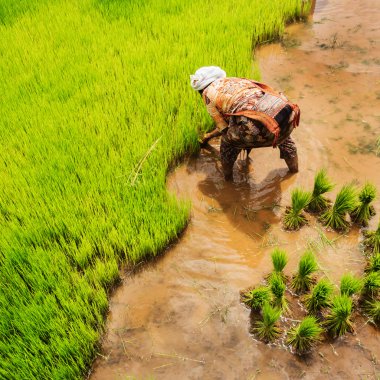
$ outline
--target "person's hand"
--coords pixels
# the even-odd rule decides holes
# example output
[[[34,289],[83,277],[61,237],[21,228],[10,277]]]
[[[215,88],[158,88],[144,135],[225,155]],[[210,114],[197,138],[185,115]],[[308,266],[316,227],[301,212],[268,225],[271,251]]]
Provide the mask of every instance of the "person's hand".
[[[207,134],[204,134],[203,138],[199,140],[200,142],[200,146],[203,147],[207,145],[208,145],[209,140],[212,138],[209,133],[205,133]]]

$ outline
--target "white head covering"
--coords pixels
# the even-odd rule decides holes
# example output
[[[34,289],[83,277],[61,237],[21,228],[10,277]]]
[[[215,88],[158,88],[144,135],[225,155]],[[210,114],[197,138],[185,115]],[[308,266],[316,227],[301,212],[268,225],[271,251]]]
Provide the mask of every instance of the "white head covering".
[[[191,85],[193,89],[198,91],[202,90],[211,83],[216,80],[222,78],[226,78],[226,72],[219,67],[215,66],[205,66],[207,67],[202,67],[197,70],[194,75],[190,75],[190,79]]]

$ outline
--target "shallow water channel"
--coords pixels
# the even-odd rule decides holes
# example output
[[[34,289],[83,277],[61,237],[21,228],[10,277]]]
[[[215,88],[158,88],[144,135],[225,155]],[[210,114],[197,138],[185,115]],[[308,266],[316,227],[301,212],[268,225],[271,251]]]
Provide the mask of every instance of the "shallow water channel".
[[[219,163],[214,154],[204,149],[197,158],[188,160],[170,175],[167,186],[179,196],[192,201],[191,220],[181,239],[153,264],[146,266],[133,275],[124,274],[122,285],[112,295],[105,337],[90,377],[95,380],[138,378],[144,379],[377,379],[380,375],[380,333],[360,316],[356,317],[356,333],[319,344],[311,355],[300,358],[281,345],[266,345],[249,334],[250,312],[239,302],[239,292],[248,287],[259,284],[271,269],[270,252],[276,244],[286,249],[291,258],[285,271],[289,276],[295,269],[300,256],[309,243],[315,245],[320,268],[319,277],[326,276],[337,284],[341,275],[348,271],[361,276],[365,262],[359,246],[361,234],[357,227],[344,236],[324,230],[311,216],[309,225],[296,232],[284,232],[280,223],[284,207],[290,203],[290,190],[298,184],[311,189],[315,172],[325,166],[339,189],[344,183],[355,180],[361,184],[370,179],[380,192],[380,157],[376,156],[375,140],[380,134],[380,2],[369,0],[321,0],[316,3],[314,14],[308,23],[289,26],[283,43],[267,45],[256,52],[264,82],[282,90],[301,107],[301,126],[292,133],[298,147],[300,162],[300,173],[290,176],[277,150],[269,148],[252,151],[250,165],[240,159],[235,168],[233,184],[223,182]],[[379,219],[380,203],[378,199],[374,205],[378,213],[370,223],[374,228]],[[335,242],[326,246],[321,238],[322,232]]]

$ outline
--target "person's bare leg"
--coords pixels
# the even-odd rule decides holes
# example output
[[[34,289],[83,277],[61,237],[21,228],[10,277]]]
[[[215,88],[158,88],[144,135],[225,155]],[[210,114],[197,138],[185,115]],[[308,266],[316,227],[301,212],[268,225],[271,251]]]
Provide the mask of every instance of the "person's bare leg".
[[[288,168],[291,173],[295,173],[299,171],[298,162],[298,158],[297,149],[294,141],[290,136],[285,140],[278,146],[280,150],[280,158],[284,159],[285,162],[288,167]]]
[[[224,136],[223,136],[221,140],[220,151],[221,160],[223,172],[226,181],[232,181],[233,179],[233,167],[236,160],[241,150],[241,149],[237,148],[232,145],[227,141],[226,140]]]

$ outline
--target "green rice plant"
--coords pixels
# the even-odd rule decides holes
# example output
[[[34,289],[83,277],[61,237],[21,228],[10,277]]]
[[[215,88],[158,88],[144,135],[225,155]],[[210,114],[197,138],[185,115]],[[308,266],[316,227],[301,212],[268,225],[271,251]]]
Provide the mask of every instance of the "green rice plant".
[[[380,302],[379,300],[375,300],[373,301],[367,301],[365,305],[364,309],[368,315],[372,320],[374,324],[379,325],[380,325]]]
[[[334,298],[330,309],[325,321],[325,326],[330,334],[334,337],[338,337],[345,334],[348,331],[353,331],[353,323],[351,319],[352,307],[352,298],[346,295],[339,295]]]
[[[281,275],[281,274],[274,272],[271,276],[269,280],[269,286],[271,291],[273,295],[273,299],[272,302],[273,306],[277,307],[284,311],[288,311],[288,303],[286,299],[285,294],[286,286]]]
[[[260,79],[256,63],[251,61],[251,47],[269,39],[277,38],[284,32],[285,22],[300,17],[311,4],[296,0],[242,1],[231,13],[231,2],[163,0],[151,1],[99,0],[0,0],[0,132],[2,147],[0,163],[1,182],[0,191],[0,278],[2,284],[0,294],[0,379],[78,379],[86,377],[97,352],[108,306],[107,294],[117,281],[120,264],[133,265],[161,253],[186,225],[190,214],[190,205],[169,194],[166,184],[167,173],[176,160],[199,149],[198,136],[211,126],[211,121],[199,95],[189,87],[188,75],[201,66],[214,63],[223,67],[229,75]]]
[[[284,280],[286,276],[283,272],[283,271],[288,261],[288,257],[286,251],[278,248],[277,247],[272,251],[271,256],[273,267],[273,272],[281,275]]]
[[[365,269],[365,272],[380,272],[380,253],[376,253],[370,257],[367,263],[367,265]]]
[[[317,313],[321,312],[322,309],[331,305],[331,296],[333,292],[334,288],[333,284],[329,280],[322,278],[312,289],[310,294],[307,294],[304,299],[305,305],[309,313],[316,315]]]
[[[280,317],[281,313],[281,309],[277,308],[274,308],[268,304],[264,304],[262,311],[262,320],[256,322],[255,326],[252,330],[256,333],[259,338],[267,342],[271,342],[278,338],[281,334],[281,330],[278,325],[278,321]]]
[[[349,224],[346,219],[346,215],[352,211],[356,207],[357,203],[356,192],[354,185],[350,184],[343,186],[339,193],[338,193],[335,201],[332,207],[324,212],[321,216],[321,221],[327,226],[339,231],[347,230]]]
[[[316,175],[314,181],[314,186],[309,205],[307,207],[307,211],[318,213],[326,210],[329,205],[330,201],[326,198],[324,196],[325,193],[330,191],[333,189],[334,185],[328,177],[325,169],[321,169]]]
[[[262,306],[266,303],[270,303],[272,300],[272,295],[271,291],[269,287],[261,286],[256,288],[255,288],[243,294],[243,302],[252,309],[254,310],[258,310],[262,308]]]
[[[376,197],[376,187],[371,183],[367,182],[360,191],[359,196],[359,203],[355,208],[350,214],[352,221],[360,225],[368,226],[368,222],[371,217],[375,214],[375,210],[372,203]]]
[[[320,339],[321,334],[323,330],[319,325],[315,317],[311,316],[306,316],[298,325],[292,328],[288,331],[287,338],[286,342],[299,354],[303,354],[311,350],[312,348]]]
[[[376,253],[380,253],[380,220],[378,226],[375,231],[365,231],[364,233],[365,239],[363,240],[363,244],[365,248],[365,250],[370,252],[374,254]]]
[[[354,277],[351,273],[347,273],[342,276],[340,286],[340,293],[341,295],[345,295],[350,297],[354,295],[355,294],[360,292],[363,286],[363,284],[362,279]]]
[[[292,288],[298,293],[303,292],[309,290],[314,281],[312,274],[318,270],[318,265],[314,254],[311,250],[307,250],[302,256],[299,262],[298,271],[293,277],[291,284]]]
[[[292,191],[291,196],[291,200],[292,204],[291,207],[286,209],[283,221],[285,228],[289,230],[296,230],[300,228],[307,223],[306,216],[301,211],[309,204],[311,197],[310,193],[297,188]]]
[[[372,298],[377,296],[380,290],[380,272],[370,272],[363,278],[363,282],[362,295],[365,297],[370,297]]]

